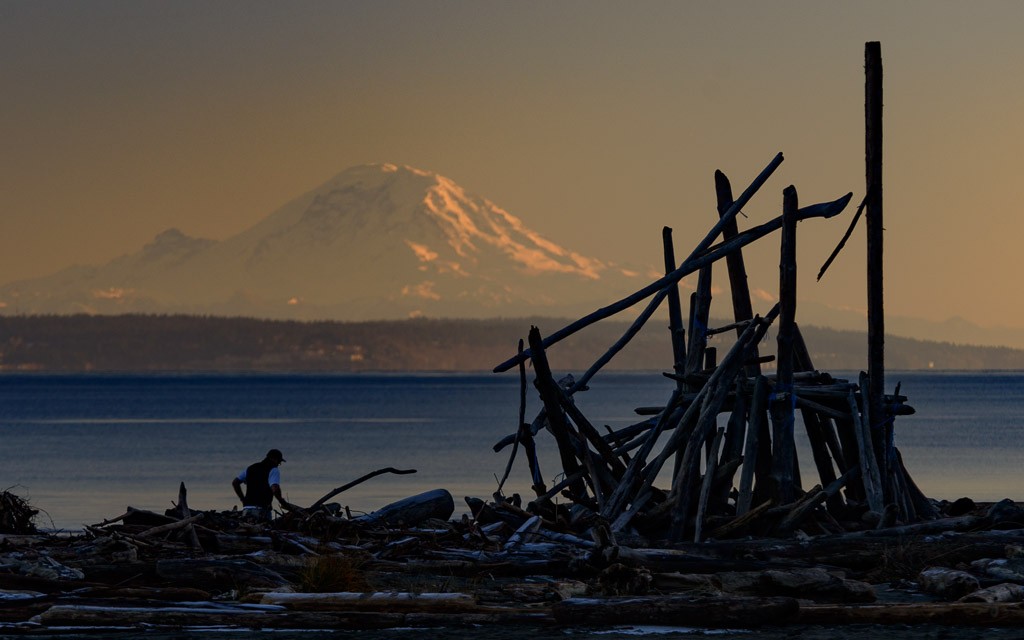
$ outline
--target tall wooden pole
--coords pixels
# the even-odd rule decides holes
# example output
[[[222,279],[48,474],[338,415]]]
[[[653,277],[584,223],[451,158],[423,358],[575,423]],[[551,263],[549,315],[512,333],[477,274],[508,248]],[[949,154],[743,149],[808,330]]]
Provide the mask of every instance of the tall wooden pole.
[[[777,340],[778,345],[777,376],[772,407],[774,457],[772,474],[775,487],[775,497],[777,504],[787,504],[795,499],[795,457],[794,426],[795,398],[793,394],[794,365],[793,358],[796,305],[797,272],[796,257],[796,233],[798,198],[796,189],[791,185],[784,190],[784,207],[780,257],[780,310]]]
[[[874,449],[883,454],[878,461],[884,487],[888,488],[888,456],[891,428],[884,428],[887,416],[883,405],[884,383],[884,349],[883,254],[883,76],[880,42],[867,42],[865,46],[865,58],[866,178],[867,282],[868,334],[868,398],[872,432],[882,437]],[[892,498],[887,490],[886,503]]]
[[[681,306],[678,283],[669,286],[668,297],[668,306],[670,323],[671,341],[673,353],[673,369],[678,376],[685,374],[686,357],[685,332],[682,325]],[[666,274],[671,273],[677,266],[675,259],[671,227],[665,226],[662,233],[663,239],[663,246]],[[677,381],[677,387],[682,388],[682,382]]]

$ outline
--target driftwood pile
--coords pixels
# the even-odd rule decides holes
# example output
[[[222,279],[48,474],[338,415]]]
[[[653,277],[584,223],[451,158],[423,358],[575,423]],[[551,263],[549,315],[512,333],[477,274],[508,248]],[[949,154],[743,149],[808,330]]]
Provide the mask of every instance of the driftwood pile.
[[[769,625],[932,622],[991,626],[1024,625],[1024,509],[1008,501],[980,506],[965,500],[937,505],[943,517],[917,524],[801,538],[751,538],[645,548],[639,539],[616,538],[594,525],[584,534],[561,513],[554,520],[525,510],[511,501],[466,500],[471,511],[453,519],[454,500],[441,489],[408,498],[366,516],[350,517],[336,503],[293,511],[269,523],[246,522],[238,511],[189,511],[180,490],[178,505],[162,514],[135,509],[71,535],[0,535],[0,631],[8,635],[56,630],[103,634],[115,628],[358,629],[516,624],[520,629],[651,624],[709,627],[759,627]]]

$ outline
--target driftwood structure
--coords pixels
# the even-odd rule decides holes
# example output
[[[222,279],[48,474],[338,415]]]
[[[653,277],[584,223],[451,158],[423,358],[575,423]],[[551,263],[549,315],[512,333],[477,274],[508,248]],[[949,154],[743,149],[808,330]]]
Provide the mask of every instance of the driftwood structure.
[[[531,510],[555,519],[554,491],[546,488],[535,454],[535,438],[542,428],[552,434],[563,467],[555,472],[567,480],[557,487],[572,503],[560,506],[572,521],[598,522],[613,535],[630,532],[669,542],[735,537],[749,534],[786,536],[795,533],[837,533],[861,528],[865,519],[884,527],[936,518],[936,509],[913,482],[893,441],[895,417],[914,412],[899,391],[884,393],[884,322],[881,313],[881,62],[876,42],[867,46],[867,194],[861,207],[866,206],[869,237],[869,371],[852,382],[816,370],[797,324],[797,221],[836,216],[850,203],[852,192],[830,202],[800,208],[796,187],[785,187],[779,217],[741,233],[735,218],[784,159],[780,152],[735,201],[729,179],[720,171],[714,175],[719,209],[710,230],[681,264],[676,265],[669,227],[663,233],[666,275],[650,285],[543,338],[536,326],[530,330],[529,347],[495,368],[499,373],[518,365],[525,386],[525,362],[531,360],[543,408],[534,420],[497,444],[495,449],[522,444],[528,455],[535,498]],[[671,337],[669,374],[677,384],[663,406],[645,411],[653,415],[630,426],[602,435],[573,402],[574,395],[639,331],[662,303],[667,303]],[[648,298],[649,302],[625,334],[578,379],[555,379],[548,352],[562,338]],[[742,247],[780,229],[779,301],[762,316],[753,314]],[[727,261],[733,323],[719,328],[708,327],[711,304],[711,265],[720,260]],[[797,417],[806,433],[818,479],[801,479],[795,444]],[[698,273],[685,328],[678,287],[680,279]],[[707,346],[708,336],[734,330],[738,338],[723,357]],[[764,355],[763,337],[774,322],[778,339],[773,355]],[[775,361],[775,375],[762,375],[761,364]],[[658,479],[667,476],[666,486],[657,487]]]

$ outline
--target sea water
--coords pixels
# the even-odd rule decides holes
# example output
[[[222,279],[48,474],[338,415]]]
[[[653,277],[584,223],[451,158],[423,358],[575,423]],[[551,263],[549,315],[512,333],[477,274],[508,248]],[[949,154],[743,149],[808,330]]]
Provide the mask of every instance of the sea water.
[[[464,512],[464,496],[490,498],[503,474],[512,447],[496,453],[492,445],[517,429],[520,407],[519,376],[512,374],[211,375],[11,374],[0,376],[0,488],[13,491],[44,511],[39,526],[73,529],[122,514],[128,506],[159,511],[171,507],[183,482],[193,509],[229,509],[238,504],[230,480],[272,447],[283,450],[282,489],[288,501],[307,506],[334,488],[380,468],[415,469],[415,474],[377,476],[333,498],[355,513],[369,511],[394,500],[435,488],[449,489]],[[1024,373],[888,372],[887,387],[899,382],[917,414],[896,419],[896,442],[914,479],[928,496],[951,499],[966,495],[978,500],[1024,497]],[[675,383],[658,373],[600,373],[575,402],[598,429],[619,428],[638,421],[635,407],[663,405]],[[542,470],[549,485],[560,468],[553,438],[542,431],[537,441]],[[520,450],[504,492],[529,495],[530,473]],[[813,463],[798,422],[797,441],[804,478],[815,481]],[[535,390],[529,384],[525,419],[531,422],[541,407]]]

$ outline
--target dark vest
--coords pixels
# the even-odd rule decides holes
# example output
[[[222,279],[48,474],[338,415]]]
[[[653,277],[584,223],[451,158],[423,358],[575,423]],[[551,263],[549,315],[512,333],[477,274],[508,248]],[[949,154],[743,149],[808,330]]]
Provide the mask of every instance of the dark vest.
[[[265,459],[263,461],[252,464],[246,470],[246,490],[243,506],[271,507],[273,497],[268,480],[269,473],[274,467],[273,463]]]

